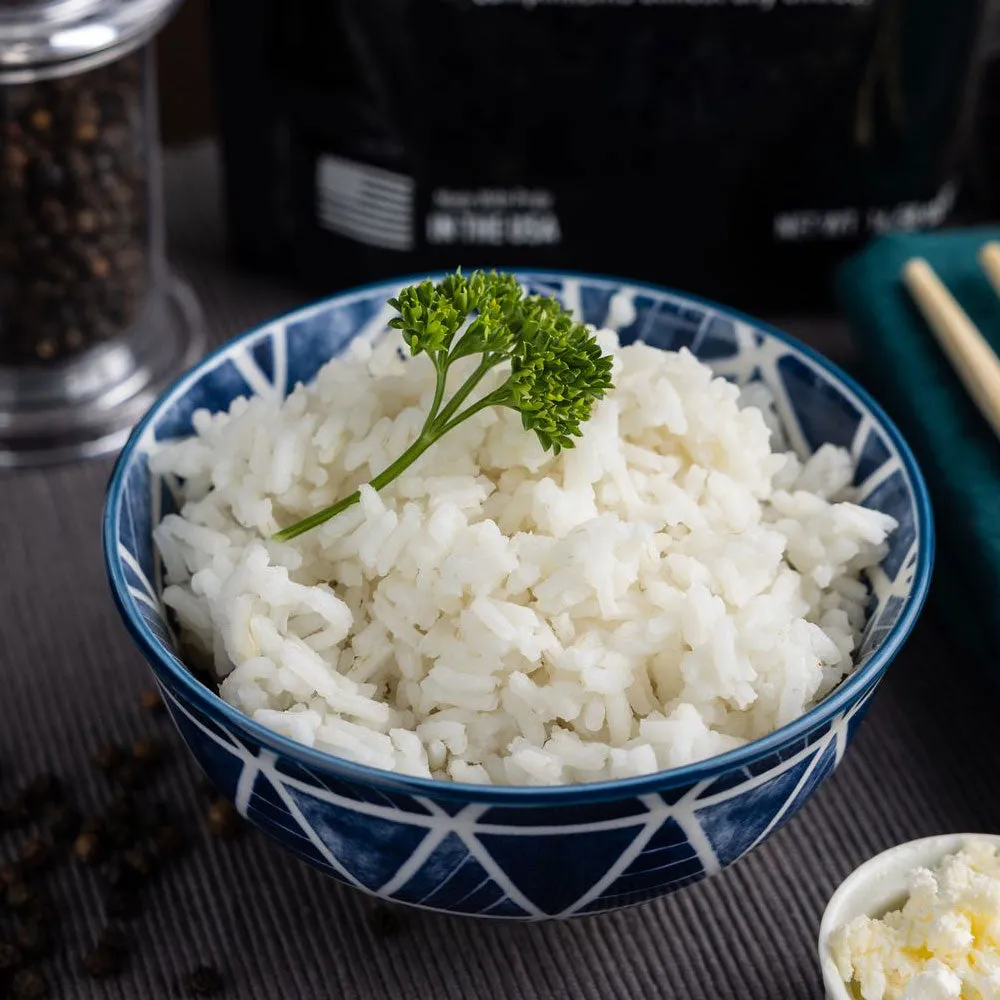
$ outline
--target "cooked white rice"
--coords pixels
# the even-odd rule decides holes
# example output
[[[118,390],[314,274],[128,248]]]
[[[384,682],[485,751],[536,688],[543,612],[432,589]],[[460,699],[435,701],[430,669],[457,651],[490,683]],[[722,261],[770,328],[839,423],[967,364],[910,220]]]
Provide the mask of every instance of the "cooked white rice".
[[[601,347],[616,354],[615,389],[597,408],[576,448],[552,457],[509,409],[487,409],[446,436],[381,494],[364,485],[415,439],[433,394],[433,370],[425,358],[405,362],[394,334],[374,348],[360,342],[284,401],[239,398],[225,414],[195,413],[195,437],[159,448],[150,460],[155,471],[181,478],[182,513],[165,517],[154,533],[169,583],[163,595],[189,640],[209,654],[226,700],[276,732],[341,757],[413,775],[494,784],[553,784],[625,777],[683,765],[732,749],[794,720],[848,675],[869,597],[862,572],[881,561],[892,518],[844,501],[854,471],[846,451],[824,446],[807,463],[771,450],[768,407],[759,386],[741,392],[691,356],[637,345],[620,348],[614,333],[600,332]],[[275,531],[362,486],[362,503],[289,544],[268,540]]]

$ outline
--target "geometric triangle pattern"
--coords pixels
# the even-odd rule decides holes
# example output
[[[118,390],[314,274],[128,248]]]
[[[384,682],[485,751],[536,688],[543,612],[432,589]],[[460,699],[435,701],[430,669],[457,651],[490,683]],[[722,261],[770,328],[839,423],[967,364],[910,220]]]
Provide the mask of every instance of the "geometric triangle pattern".
[[[476,834],[476,839],[522,896],[547,915],[554,916],[577,908],[607,874],[612,865],[618,866],[627,857],[637,839],[637,831],[645,828],[628,825],[594,830],[577,828],[570,831],[542,836],[515,836],[508,827],[502,832]]]
[[[601,912],[648,899],[714,874],[746,854],[790,818],[838,764],[885,669],[912,625],[927,591],[933,545],[926,491],[906,445],[866,393],[807,348],[744,316],[696,299],[647,285],[559,273],[526,272],[518,276],[528,292],[555,295],[584,322],[600,326],[614,316],[623,342],[641,340],[663,349],[687,349],[739,384],[760,380],[768,386],[790,447],[805,457],[822,441],[835,441],[850,449],[856,464],[858,501],[890,514],[899,522],[883,565],[873,576],[871,611],[856,672],[833,696],[797,724],[715,762],[599,788],[504,790],[422,781],[358,766],[294,745],[241,715],[196,681],[178,658],[172,628],[160,599],[162,570],[151,537],[153,526],[174,507],[175,484],[150,473],[147,457],[159,441],[189,434],[196,410],[222,411],[243,394],[281,398],[355,340],[375,340],[394,313],[385,304],[402,282],[370,286],[308,307],[230,342],[177,382],[141,423],[123,451],[109,488],[104,525],[105,556],[113,595],[129,630],[152,666],[174,721],[202,768],[247,819],[289,850],[348,885],[375,896],[436,911],[502,919],[541,920]]]
[[[345,883],[371,895],[425,909],[483,917],[539,920],[595,913],[647,900],[711,875],[739,859],[788,819],[831,772],[843,756],[852,717],[864,709],[861,701],[835,720],[822,737],[786,760],[774,753],[772,767],[716,792],[710,779],[662,795],[653,794],[622,798],[603,810],[587,807],[583,822],[573,808],[505,806],[473,802],[450,812],[423,795],[410,808],[331,790],[324,782],[296,777],[279,767],[273,750],[248,747],[230,727],[206,719],[167,687],[163,691],[171,715],[200,764],[248,821],[313,865]]]

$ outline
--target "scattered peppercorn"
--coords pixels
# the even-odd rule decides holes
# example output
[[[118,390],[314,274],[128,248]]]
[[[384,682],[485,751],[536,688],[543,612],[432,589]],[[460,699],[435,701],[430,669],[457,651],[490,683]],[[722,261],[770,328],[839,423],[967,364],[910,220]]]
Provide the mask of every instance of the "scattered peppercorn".
[[[134,827],[126,823],[118,821],[110,821],[106,824],[105,831],[107,843],[114,848],[120,848],[132,842],[136,835],[136,831]]]
[[[133,791],[142,788],[147,782],[147,767],[140,761],[133,759],[124,761],[111,772],[111,779],[124,790]]]
[[[23,844],[20,851],[19,859],[25,871],[42,871],[50,865],[52,860],[52,848],[49,843],[39,838],[32,838]]]
[[[140,810],[140,802],[131,791],[116,786],[112,791],[112,800],[108,810],[108,814],[127,818],[134,822],[138,821]]]
[[[154,871],[154,860],[150,852],[143,847],[137,845],[125,851],[122,856],[122,862],[126,869],[130,871],[136,879],[147,879]]]
[[[211,834],[225,840],[232,839],[238,835],[241,829],[241,820],[233,805],[225,799],[217,799],[208,809],[208,823]]]
[[[11,1000],[40,1000],[48,995],[48,984],[41,972],[36,969],[30,968],[19,971],[14,977],[10,986],[9,993]]]
[[[134,889],[137,885],[136,873],[120,861],[116,861],[109,865],[103,873],[103,879],[108,889]]]
[[[7,886],[4,898],[5,904],[9,909],[16,911],[26,909],[37,897],[37,890],[30,882],[13,882]]]
[[[101,770],[107,773],[112,771],[121,763],[124,758],[124,754],[121,747],[116,744],[107,744],[100,748],[94,756],[94,763]]]
[[[104,815],[105,832],[110,843],[117,847],[122,846],[134,840],[141,828],[141,814],[137,803],[131,794],[120,790]]]
[[[24,957],[20,949],[15,945],[8,942],[0,942],[0,979],[7,975],[11,974],[22,966],[24,961]]]
[[[87,816],[82,819],[80,833],[94,833],[101,834],[104,830],[104,824],[102,818],[94,816]]]
[[[96,979],[108,978],[121,972],[124,967],[127,956],[127,950],[123,948],[116,948],[103,941],[99,941],[95,947],[85,955],[81,963],[81,969],[87,975]]]
[[[0,869],[0,886],[6,887],[12,884],[23,880],[23,872],[20,866],[15,862],[7,865]]]
[[[62,784],[55,775],[46,772],[36,777],[24,788],[23,793],[27,805],[33,810],[61,800],[62,796]]]
[[[151,830],[171,823],[173,819],[173,814],[169,807],[162,801],[155,801],[147,806],[145,816],[145,820],[147,825]]]
[[[52,946],[52,937],[49,927],[44,923],[37,920],[29,920],[19,927],[17,933],[17,944],[25,955],[34,958],[40,957],[48,953]]]
[[[137,739],[132,746],[132,755],[135,760],[150,765],[154,765],[163,761],[165,754],[165,747],[162,741],[154,738]]]
[[[101,933],[95,946],[84,958],[81,965],[84,972],[94,978],[104,978],[119,973],[124,966],[129,950],[129,942],[124,933],[114,927],[106,927]]]
[[[213,967],[206,965],[202,965],[193,970],[187,977],[186,984],[188,992],[194,996],[214,996],[222,992],[224,983],[221,974]]]
[[[140,704],[142,709],[156,715],[162,714],[165,707],[162,698],[158,689],[154,688],[150,688],[142,692],[140,699]]]
[[[99,863],[104,854],[104,847],[102,839],[97,831],[80,833],[74,843],[74,854],[79,861],[86,865],[93,865]]]
[[[134,740],[128,753],[112,743],[95,754],[95,763],[110,775],[113,799],[101,817],[84,817],[65,797],[60,779],[46,772],[28,783],[0,809],[0,830],[39,821],[47,835],[31,837],[21,845],[17,860],[0,867],[0,903],[17,916],[7,927],[9,940],[0,943],[0,998],[38,1000],[48,994],[49,985],[38,970],[25,964],[41,959],[52,951],[59,914],[50,899],[30,878],[59,858],[59,844],[72,843],[73,854],[79,863],[95,867],[113,856],[113,864],[101,870],[106,882],[103,901],[107,919],[129,920],[140,913],[143,901],[141,886],[155,873],[157,865],[182,854],[189,843],[166,803],[138,801],[132,790],[142,788],[153,768],[165,758],[165,745],[158,737]],[[81,970],[89,976],[101,978],[114,975],[125,966],[129,944],[120,931],[108,927],[81,962]],[[242,820],[231,803],[220,797],[208,781],[201,786],[210,799],[206,817],[212,834],[222,839],[231,839],[242,830]],[[223,991],[223,978],[212,966],[200,966],[185,979],[190,994],[208,997]],[[157,692],[153,692],[141,702],[151,713],[163,708]]]
[[[28,823],[32,817],[24,793],[17,793],[0,807],[0,829],[16,829]]]
[[[153,842],[158,853],[164,858],[170,859],[180,856],[186,849],[188,845],[186,838],[178,828],[171,824],[165,824],[155,829],[153,833]]]
[[[44,894],[36,892],[34,898],[17,914],[23,922],[34,922],[51,926],[57,921],[59,915],[50,897]]]
[[[56,840],[64,841],[74,838],[79,832],[81,828],[81,818],[79,812],[71,806],[65,803],[49,805],[44,817],[44,821],[49,831]]]

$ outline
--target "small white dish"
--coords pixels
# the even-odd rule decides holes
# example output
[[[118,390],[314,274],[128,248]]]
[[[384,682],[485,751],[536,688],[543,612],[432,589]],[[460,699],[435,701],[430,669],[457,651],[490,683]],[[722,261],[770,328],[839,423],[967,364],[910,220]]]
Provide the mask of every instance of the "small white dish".
[[[907,895],[907,875],[916,867],[933,867],[946,856],[960,850],[970,841],[986,841],[1000,848],[1000,836],[984,834],[950,834],[931,837],[904,843],[877,855],[856,869],[840,886],[831,898],[823,917],[819,932],[818,949],[827,1000],[857,1000],[841,978],[830,952],[829,941],[834,932],[858,916],[865,915],[876,918],[902,906]]]

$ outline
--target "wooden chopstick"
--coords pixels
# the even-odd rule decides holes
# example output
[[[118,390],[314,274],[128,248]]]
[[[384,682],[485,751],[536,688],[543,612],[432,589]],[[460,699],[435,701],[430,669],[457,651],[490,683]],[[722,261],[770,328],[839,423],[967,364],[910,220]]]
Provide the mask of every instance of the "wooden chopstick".
[[[902,280],[928,323],[935,337],[970,396],[995,433],[1000,438],[1000,361],[969,317],[950,293],[927,262],[921,258],[914,258],[905,265],[902,272]]]
[[[998,295],[1000,295],[1000,244],[996,241],[988,241],[981,249],[978,256],[980,264]]]

